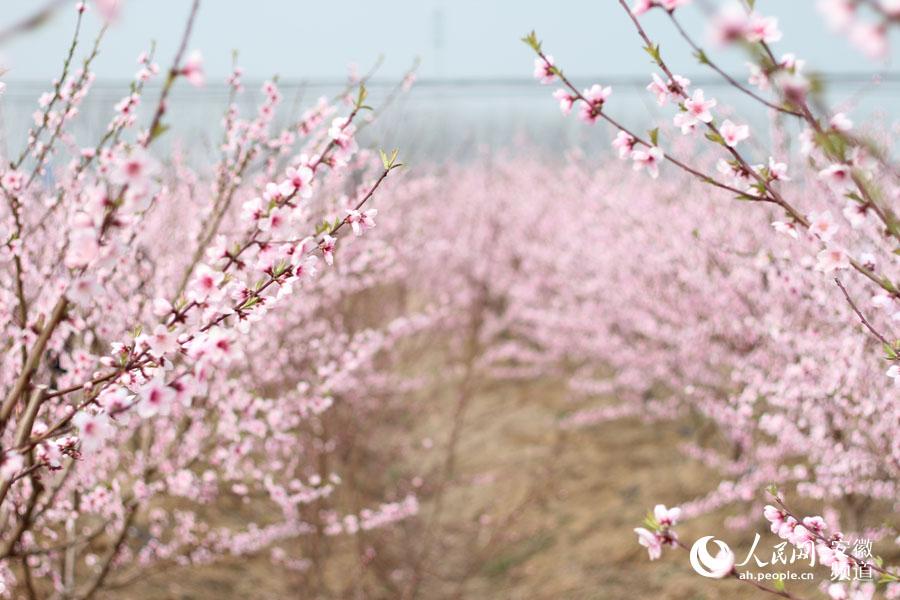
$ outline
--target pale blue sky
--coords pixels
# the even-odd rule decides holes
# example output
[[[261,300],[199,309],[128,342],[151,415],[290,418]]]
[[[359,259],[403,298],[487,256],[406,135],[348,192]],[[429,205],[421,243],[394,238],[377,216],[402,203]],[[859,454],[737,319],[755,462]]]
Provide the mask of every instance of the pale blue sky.
[[[648,59],[640,49],[631,26],[616,0],[335,0],[328,2],[305,0],[205,0],[191,45],[202,50],[211,79],[223,78],[229,69],[231,49],[240,49],[240,61],[250,79],[260,79],[276,73],[287,79],[343,78],[348,63],[355,62],[364,68],[383,52],[387,59],[380,74],[393,77],[403,72],[415,56],[423,57],[423,77],[530,77],[531,52],[517,40],[523,32],[535,27],[544,40],[547,48],[573,75],[646,76]],[[174,51],[189,4],[188,0],[123,0],[123,17],[111,28],[96,67],[100,79],[120,79],[132,75],[136,54],[155,38],[162,65]],[[776,45],[776,52],[796,52],[820,70],[836,72],[881,70],[885,66],[870,63],[841,38],[828,34],[812,0],[757,0],[760,11],[780,17],[786,40]],[[0,60],[10,71],[6,79],[47,81],[55,75],[71,33],[74,9],[67,7],[37,31],[20,37],[0,49]],[[664,52],[682,73],[691,74],[699,70],[661,14],[645,17],[648,29],[661,43]],[[7,25],[42,4],[44,0],[5,0],[0,26]],[[705,44],[705,33],[695,8],[683,12],[687,25]],[[734,52],[723,62],[743,75],[742,56]],[[88,33],[97,30],[98,18],[95,12],[88,20]],[[897,63],[899,45],[895,39],[892,62]]]

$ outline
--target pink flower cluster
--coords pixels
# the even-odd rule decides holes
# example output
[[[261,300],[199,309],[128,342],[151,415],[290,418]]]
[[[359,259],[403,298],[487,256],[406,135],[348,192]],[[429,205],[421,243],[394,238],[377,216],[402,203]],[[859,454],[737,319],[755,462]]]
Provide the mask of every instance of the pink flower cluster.
[[[671,529],[677,524],[681,511],[678,507],[667,509],[666,505],[659,504],[654,507],[652,517],[648,517],[648,524],[651,529],[643,528],[635,528],[634,532],[638,535],[639,544],[647,549],[650,560],[655,560],[661,557],[663,546],[678,547],[677,534]]]
[[[688,452],[722,468],[723,480],[706,496],[682,503],[683,516],[691,517],[734,503],[749,502],[773,481],[793,486],[800,495],[821,500],[866,496],[874,511],[896,509],[898,466],[896,385],[900,380],[900,284],[896,248],[900,235],[895,207],[898,190],[890,155],[890,138],[857,128],[847,114],[812,105],[807,99],[812,84],[803,74],[804,62],[789,54],[777,59],[769,46],[782,38],[775,18],[762,16],[741,5],[727,5],[710,23],[717,41],[746,43],[754,50],[749,87],[729,76],[693,38],[671,9],[666,15],[702,64],[770,112],[788,120],[775,128],[775,140],[797,136],[796,154],[745,148],[751,129],[734,117],[717,120],[717,103],[676,73],[636,17],[656,4],[648,1],[629,11],[642,45],[659,70],[648,87],[660,106],[672,103],[679,108],[672,125],[684,135],[703,129],[712,151],[699,154],[694,141],[676,136],[663,151],[661,141],[672,131],[658,127],[643,138],[618,120],[608,103],[601,115],[616,133],[612,145],[620,158],[630,158],[656,178],[656,164],[664,159],[700,185],[693,189],[675,175],[657,184],[651,201],[638,192],[627,194],[638,207],[625,217],[594,207],[585,211],[616,234],[594,243],[603,251],[592,268],[580,248],[579,279],[585,281],[585,271],[604,271],[596,286],[604,298],[583,316],[594,328],[609,306],[617,309],[588,353],[569,340],[568,347],[585,358],[575,389],[589,398],[593,389],[606,389],[618,399],[642,403],[640,413],[649,420],[678,416],[677,404],[703,416],[726,439],[727,453],[690,443]],[[794,545],[820,535],[820,519],[797,520],[766,509],[774,531]],[[582,425],[633,413],[607,403],[573,413],[565,423]],[[756,209],[756,218],[770,221],[774,235],[767,234],[740,205],[708,206],[723,192]],[[826,3],[833,12],[839,3],[849,15],[865,3],[893,22],[892,9],[879,2]],[[588,357],[599,358],[613,373],[611,385],[603,385]],[[655,555],[660,543],[645,529],[639,539]],[[585,102],[581,95],[562,77],[569,103]],[[670,238],[678,228],[694,237],[693,247]],[[541,56],[543,46],[533,33],[524,40]],[[572,293],[572,303],[586,303],[582,295]],[[570,305],[565,314],[579,314]]]
[[[145,85],[161,72],[151,53],[142,54],[129,94],[115,105],[112,120],[96,141],[80,149],[69,129],[90,86],[95,47],[82,62],[70,55],[53,89],[42,97],[24,150],[0,171],[0,328],[3,340],[0,419],[0,499],[5,527],[0,535],[0,576],[6,595],[23,593],[27,581],[38,580],[41,593],[89,596],[149,568],[208,563],[225,554],[256,553],[288,539],[315,534],[317,513],[342,481],[335,472],[317,467],[346,440],[322,434],[322,423],[337,402],[354,406],[359,414],[385,409],[366,402],[386,384],[382,369],[400,344],[439,323],[440,313],[381,314],[365,326],[349,308],[349,299],[393,280],[389,257],[397,251],[389,239],[369,244],[378,212],[369,204],[398,162],[359,148],[355,123],[367,108],[364,83],[275,127],[282,96],[275,82],[265,82],[256,111],[245,116],[239,108],[241,70],[233,71],[218,158],[210,165],[191,164],[176,150],[165,160],[153,150],[156,140],[168,132],[169,91],[183,81],[199,86],[205,79],[200,53],[179,52],[146,123],[138,110],[146,99]],[[203,519],[204,505],[252,497],[273,506],[271,523],[213,527]],[[364,528],[378,528],[415,514],[415,497],[395,504],[376,497],[380,509],[362,516]],[[194,18],[191,14],[181,47],[185,49]],[[405,497],[403,489],[384,491],[389,498]]]

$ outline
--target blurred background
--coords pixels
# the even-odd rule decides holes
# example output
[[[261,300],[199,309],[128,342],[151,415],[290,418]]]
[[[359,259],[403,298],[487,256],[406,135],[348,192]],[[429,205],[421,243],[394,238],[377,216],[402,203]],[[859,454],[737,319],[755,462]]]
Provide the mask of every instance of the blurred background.
[[[395,101],[365,135],[385,147],[399,147],[417,162],[470,156],[479,149],[501,150],[528,140],[550,153],[573,147],[606,149],[607,135],[581,126],[575,119],[561,119],[550,89],[536,84],[531,76],[533,56],[519,38],[535,28],[549,51],[578,86],[599,83],[614,86],[614,114],[633,127],[644,128],[660,113],[646,89],[650,65],[625,14],[614,0],[561,0],[553,2],[534,0],[393,0],[381,3],[357,0],[329,3],[313,2],[217,0],[202,7],[191,45],[203,53],[208,82],[202,90],[178,86],[173,96],[174,125],[196,149],[210,148],[210,139],[217,138],[234,51],[245,74],[247,106],[253,105],[261,82],[276,75],[288,101],[302,106],[342,90],[349,73],[365,74],[377,66],[369,86],[377,105],[418,60],[417,82],[412,91]],[[845,37],[830,34],[813,0],[760,1],[760,10],[777,16],[786,41],[775,45],[778,52],[793,52],[807,61],[807,69],[823,74],[831,104],[853,110],[857,118],[897,112],[900,77],[894,68],[898,54],[896,42],[885,62],[868,61]],[[82,111],[81,126],[87,130],[104,125],[136,69],[135,58],[155,41],[159,65],[167,65],[176,47],[188,6],[183,0],[127,0],[107,33],[96,64],[97,83]],[[37,99],[57,74],[73,28],[70,2],[50,2],[59,6],[37,29],[5,41],[0,48],[0,59],[8,86],[0,115],[7,145],[23,140]],[[648,31],[660,44],[671,66],[738,110],[747,102],[699,65],[661,13],[645,16]],[[694,38],[712,49],[704,14],[717,9],[717,2],[705,1],[684,9],[682,21]],[[38,2],[21,0],[5,3],[2,31],[43,6]],[[720,65],[743,81],[749,73],[741,50],[731,49],[721,52]],[[86,41],[99,30],[101,19],[87,19]]]

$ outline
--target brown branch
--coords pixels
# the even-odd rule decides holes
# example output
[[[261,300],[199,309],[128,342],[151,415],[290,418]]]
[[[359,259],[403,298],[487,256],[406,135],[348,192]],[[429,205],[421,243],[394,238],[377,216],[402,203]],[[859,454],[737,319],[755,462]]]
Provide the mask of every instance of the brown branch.
[[[779,105],[772,103],[737,81],[731,76],[710,60],[705,52],[689,35],[675,16],[674,11],[666,11],[669,17],[680,34],[696,53],[701,63],[708,66],[735,88],[766,106],[782,113],[802,118],[804,117],[803,113],[789,109]]]
[[[9,391],[0,409],[0,431],[4,428],[11,415],[19,397],[25,392],[30,382],[31,378],[41,361],[47,344],[55,329],[64,318],[68,304],[67,299],[63,296],[58,301],[54,308],[49,320],[45,325],[29,353],[25,366],[13,386]]]
[[[874,328],[857,306],[849,294],[846,288],[839,278],[835,277],[834,280],[837,285],[840,289],[849,305],[865,327],[880,341],[886,346],[890,348],[894,346],[880,333]]]
[[[193,0],[191,8],[181,40],[180,44],[174,58],[166,80],[161,91],[157,106],[149,128],[147,136],[142,145],[147,147],[156,135],[161,122],[162,116],[166,109],[166,103],[170,92],[176,79],[180,73],[179,66],[187,47],[188,40],[190,36],[199,7],[200,0]]]
[[[77,596],[78,600],[88,600],[93,597],[103,584],[108,576],[115,558],[118,554],[127,537],[128,531],[134,519],[137,512],[137,502],[128,507],[128,508],[120,531],[106,556],[102,559],[100,571],[95,576],[88,585],[85,591]]]

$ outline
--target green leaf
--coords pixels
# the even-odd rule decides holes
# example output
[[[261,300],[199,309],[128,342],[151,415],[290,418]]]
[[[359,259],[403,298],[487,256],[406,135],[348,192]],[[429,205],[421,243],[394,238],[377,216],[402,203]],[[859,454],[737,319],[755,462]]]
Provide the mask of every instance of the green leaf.
[[[661,59],[660,48],[659,43],[655,45],[648,45],[643,48],[651,57],[658,66],[662,62]]]
[[[332,224],[328,221],[323,219],[321,223],[316,226],[316,234],[318,235],[322,233],[329,233],[333,230]]]
[[[239,310],[244,310],[248,309],[252,307],[259,302],[259,298],[256,296],[252,296],[246,300],[239,308]]]
[[[645,517],[643,524],[649,529],[653,531],[657,531],[660,529],[660,525],[652,511],[650,511]]]
[[[379,149],[379,153],[382,163],[383,167],[385,171],[390,171],[403,165],[402,163],[398,163],[397,160],[399,153],[399,149],[393,149],[389,157],[384,151]]]
[[[651,140],[653,146],[658,146],[659,127],[649,131],[648,134]]]
[[[708,57],[702,49],[698,49],[694,54],[695,57],[701,65],[708,65],[709,63]]]
[[[725,145],[725,141],[720,134],[713,132],[709,132],[704,136],[711,141],[718,144]]]
[[[356,102],[356,107],[358,110],[365,108],[365,101],[368,95],[368,91],[364,84],[360,84],[359,88],[358,95]]]
[[[533,30],[521,38],[521,41],[530,47],[537,53],[541,53],[541,43],[538,39],[534,30]]]
[[[777,591],[782,593],[785,589],[785,584],[783,579],[775,579],[773,582],[773,588]]]
[[[284,274],[287,270],[289,266],[289,262],[283,259],[273,266],[273,277],[277,278]]]
[[[150,132],[149,141],[151,143],[171,128],[169,126],[164,124],[160,121],[155,124],[154,129]]]

